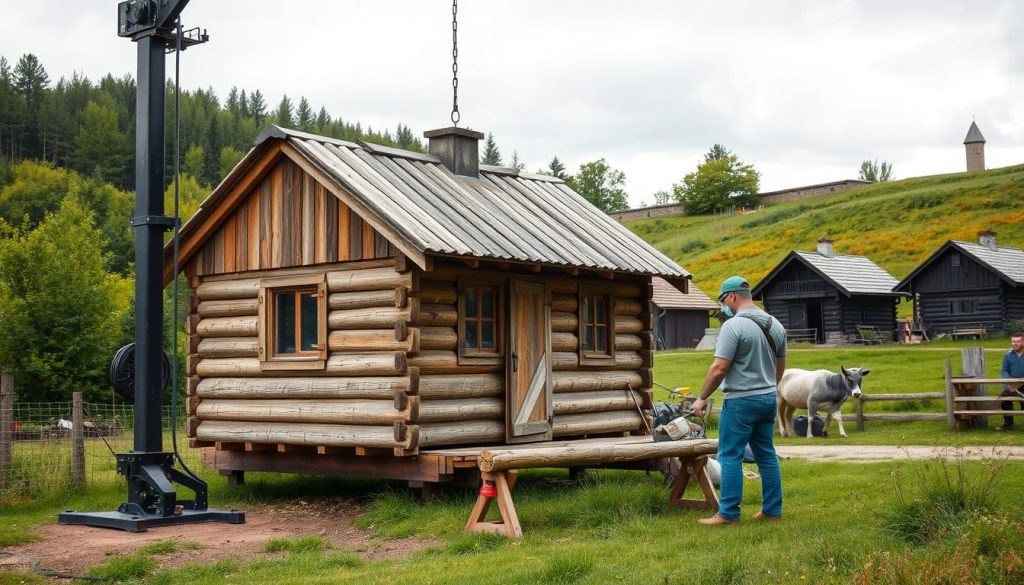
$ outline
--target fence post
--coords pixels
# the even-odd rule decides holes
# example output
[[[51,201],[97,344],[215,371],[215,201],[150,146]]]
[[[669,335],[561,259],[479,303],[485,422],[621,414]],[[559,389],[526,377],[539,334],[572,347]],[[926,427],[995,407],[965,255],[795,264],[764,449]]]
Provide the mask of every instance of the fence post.
[[[859,431],[865,431],[863,396],[856,398],[856,429]]]
[[[986,378],[986,365],[984,348],[980,347],[965,347],[961,349],[963,370],[964,375],[979,378]],[[971,418],[971,428],[985,428],[989,425],[987,416],[975,416]],[[974,396],[980,396],[987,395],[987,386],[983,384],[974,385]],[[970,409],[975,410],[984,410],[989,406],[985,403],[971,403]]]
[[[14,379],[12,371],[3,371],[0,375],[0,488],[5,488],[7,481],[7,471],[12,460],[13,444],[14,392]]]
[[[73,392],[72,417],[72,452],[71,481],[74,486],[83,486],[85,482],[84,446],[84,420],[82,392]]]
[[[948,428],[951,430],[956,430],[956,420],[954,412],[956,407],[954,399],[954,392],[952,380],[952,362],[948,357],[945,361],[945,371],[944,376],[945,382],[946,404],[946,415]]]

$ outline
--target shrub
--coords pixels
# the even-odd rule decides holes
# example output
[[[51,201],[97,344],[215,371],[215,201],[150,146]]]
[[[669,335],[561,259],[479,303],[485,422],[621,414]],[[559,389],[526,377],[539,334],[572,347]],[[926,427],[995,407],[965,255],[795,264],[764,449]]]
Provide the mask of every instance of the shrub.
[[[906,477],[899,469],[894,474],[894,491],[897,499],[894,507],[883,515],[883,529],[890,534],[914,544],[919,544],[957,537],[964,526],[973,522],[993,510],[1000,476],[1005,470],[1007,464],[1005,460],[986,465],[985,473],[973,474],[968,472],[963,452],[958,450],[952,462],[942,458],[923,466],[919,467],[912,477]]]

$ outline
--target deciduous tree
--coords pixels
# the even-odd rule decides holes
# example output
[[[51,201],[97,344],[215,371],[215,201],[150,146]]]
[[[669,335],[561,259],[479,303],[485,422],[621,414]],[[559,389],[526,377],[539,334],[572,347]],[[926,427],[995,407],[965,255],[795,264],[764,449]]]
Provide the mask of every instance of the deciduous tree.
[[[623,172],[611,168],[603,158],[596,161],[589,162],[581,165],[577,173],[567,179],[568,185],[575,191],[604,212],[620,211],[628,208],[626,192],[624,188],[625,182],[625,176]]]
[[[684,205],[686,212],[694,214],[718,212],[732,207],[749,206],[758,204],[759,174],[751,165],[740,162],[737,156],[717,143],[705,156],[705,161],[698,166],[696,171],[685,176],[682,182],[673,185],[673,196]]]
[[[859,174],[859,179],[874,182],[885,182],[891,180],[892,176],[892,165],[886,161],[882,161],[879,165],[878,161],[864,160],[861,164]]]

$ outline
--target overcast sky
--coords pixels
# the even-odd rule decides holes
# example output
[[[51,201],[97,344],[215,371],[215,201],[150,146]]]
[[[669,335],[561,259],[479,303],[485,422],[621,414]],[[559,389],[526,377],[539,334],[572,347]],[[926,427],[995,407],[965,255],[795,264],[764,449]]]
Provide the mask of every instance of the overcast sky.
[[[835,1],[518,1],[463,0],[459,7],[459,101],[463,125],[494,134],[507,162],[515,149],[531,171],[545,166],[555,154],[573,170],[581,163],[603,157],[626,174],[631,204],[652,203],[655,190],[668,189],[694,168],[710,145],[720,142],[760,170],[762,191],[855,177],[863,159],[889,160],[898,178],[965,170],[962,141],[973,118],[985,135],[988,168],[1024,163],[1024,1],[858,2]],[[451,124],[451,2],[442,1],[193,0],[182,15],[185,26],[207,27],[211,43],[183,53],[182,82],[185,88],[212,86],[223,99],[230,87],[263,90],[271,107],[285,94],[325,106],[333,115],[381,128],[408,124],[417,133]],[[94,80],[105,73],[135,73],[135,52],[131,41],[116,36],[116,1],[85,0],[64,3],[0,0],[0,53],[13,62],[25,51],[38,55],[53,80],[78,70]]]

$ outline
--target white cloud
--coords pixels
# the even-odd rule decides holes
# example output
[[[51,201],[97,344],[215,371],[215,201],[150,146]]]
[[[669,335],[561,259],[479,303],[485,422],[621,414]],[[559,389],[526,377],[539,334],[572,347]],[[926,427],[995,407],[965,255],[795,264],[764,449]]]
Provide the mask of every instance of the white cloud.
[[[963,136],[974,116],[986,137],[989,166],[1024,163],[1024,4],[1010,1],[946,2],[817,1],[741,2],[686,1],[604,2],[530,0],[521,2],[463,2],[459,8],[460,107],[465,125],[494,133],[507,159],[515,149],[531,170],[545,165],[556,154],[571,167],[601,157],[625,172],[632,203],[647,200],[692,170],[710,144],[721,142],[761,171],[764,190],[854,177],[863,158],[890,160],[898,177],[963,170]],[[295,99],[304,94],[316,108],[324,104],[332,114],[380,128],[404,123],[419,131],[446,125],[451,104],[451,4],[440,1],[324,2],[312,0],[193,1],[184,12],[185,25],[208,27],[212,42],[183,54],[183,82],[186,87],[212,87],[223,97],[231,86],[263,90],[272,106],[285,93]],[[55,10],[47,3],[0,0],[0,54],[13,61],[24,52],[35,52],[54,79],[79,70],[94,79],[106,73],[134,73],[135,53],[130,41],[115,36],[115,1],[76,2],[69,10]]]

